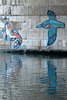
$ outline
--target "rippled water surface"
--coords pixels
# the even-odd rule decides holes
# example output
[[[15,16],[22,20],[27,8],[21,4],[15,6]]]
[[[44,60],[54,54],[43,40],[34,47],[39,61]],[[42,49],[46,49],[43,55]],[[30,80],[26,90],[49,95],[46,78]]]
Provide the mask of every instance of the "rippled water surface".
[[[0,54],[0,100],[67,100],[67,58],[55,58],[40,56],[31,56],[11,54]]]

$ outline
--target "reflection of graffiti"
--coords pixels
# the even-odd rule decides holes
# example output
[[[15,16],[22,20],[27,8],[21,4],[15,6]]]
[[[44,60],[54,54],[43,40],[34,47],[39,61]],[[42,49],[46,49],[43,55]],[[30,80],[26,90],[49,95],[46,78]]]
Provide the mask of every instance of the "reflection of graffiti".
[[[48,86],[46,91],[47,91],[49,96],[51,97],[55,96],[56,92],[57,82],[57,74],[55,65],[49,60],[47,60],[47,65],[48,73],[47,71],[48,77],[42,76],[44,77],[40,77],[40,82],[43,84],[47,84]]]
[[[18,48],[21,46],[22,42],[22,38],[18,31],[14,29],[12,31],[12,25],[8,22],[5,23],[5,27],[2,31],[1,33],[2,39],[4,34],[5,34],[5,40],[10,41],[14,41],[13,48],[17,49]]]
[[[9,77],[16,77],[20,71],[22,67],[22,64],[21,59],[16,56],[14,56],[13,60],[14,58],[14,62],[12,62],[8,64],[8,62],[5,62],[5,66],[7,70],[6,71],[6,75]],[[9,66],[10,64],[10,68]],[[7,65],[7,66],[6,67],[6,65]]]
[[[49,18],[49,20],[45,21],[42,23],[36,26],[36,28],[39,28],[48,29],[48,40],[46,48],[47,46],[47,48],[51,46],[51,44],[52,46],[55,41],[56,41],[57,35],[57,29],[60,28],[65,28],[65,24],[63,22],[57,21],[55,12],[50,10],[48,10],[47,14]]]
[[[54,66],[53,63],[51,61],[47,61],[48,73],[48,84],[49,82],[48,86],[49,84],[48,88],[48,92],[50,96],[54,96],[56,93],[57,81],[57,76],[55,64]]]
[[[6,85],[9,80],[14,78],[17,77],[20,72],[20,71],[22,67],[22,62],[19,56],[18,57],[15,55],[11,58],[10,56],[10,62],[6,61],[5,62],[5,72],[4,74],[4,69],[2,67],[2,70],[3,74],[2,72],[3,76],[5,73],[5,77],[6,79],[5,78],[6,83]]]
[[[3,96],[8,94],[11,98],[12,96],[12,94],[14,90],[17,90],[17,86],[16,89],[14,85],[16,84],[15,81],[16,83],[16,78],[17,80],[20,75],[21,71],[21,70],[23,66],[22,62],[23,60],[23,56],[22,58],[18,55],[11,55],[6,57],[9,57],[9,60],[5,59],[4,63],[1,63],[1,70],[0,71],[2,72],[0,72],[2,76],[1,82],[2,82],[1,86],[2,86],[4,93],[4,95]],[[20,79],[21,78],[19,78],[18,83]],[[13,98],[10,99],[13,100]]]
[[[52,60],[46,60],[47,63],[47,76],[45,75],[45,72],[43,76],[39,76],[39,77],[37,77],[37,83],[41,83],[43,85],[43,88],[42,91],[47,92],[49,96],[49,97],[54,97],[57,94],[57,89],[59,87],[59,90],[61,88],[62,89],[64,87],[64,81],[65,79],[64,78],[62,79],[57,77],[57,67],[54,64]],[[60,81],[58,82],[58,80]],[[61,83],[63,83],[61,84]],[[46,85],[46,86],[45,86]],[[45,86],[45,87],[44,86]]]

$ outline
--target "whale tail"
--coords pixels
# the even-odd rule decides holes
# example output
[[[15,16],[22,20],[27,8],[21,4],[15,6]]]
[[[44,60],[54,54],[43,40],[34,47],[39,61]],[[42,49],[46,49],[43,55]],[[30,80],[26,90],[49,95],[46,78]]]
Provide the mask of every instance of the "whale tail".
[[[53,45],[56,40],[57,34],[56,32],[55,34],[50,37],[48,37],[48,42],[46,47],[48,48],[49,47]]]

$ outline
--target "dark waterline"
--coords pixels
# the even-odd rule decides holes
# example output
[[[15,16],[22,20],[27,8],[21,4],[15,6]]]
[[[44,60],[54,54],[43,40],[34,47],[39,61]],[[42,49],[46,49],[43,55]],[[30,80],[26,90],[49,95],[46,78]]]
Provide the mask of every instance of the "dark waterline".
[[[29,55],[23,54],[25,55],[14,54],[4,53],[0,53],[0,100],[67,100],[67,58],[65,57],[53,56],[37,55],[27,54]]]

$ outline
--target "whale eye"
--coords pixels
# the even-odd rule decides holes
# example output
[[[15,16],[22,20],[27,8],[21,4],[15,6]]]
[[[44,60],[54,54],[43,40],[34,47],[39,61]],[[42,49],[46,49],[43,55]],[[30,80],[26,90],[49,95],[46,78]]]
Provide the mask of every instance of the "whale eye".
[[[50,28],[50,24],[45,27],[49,29]]]

